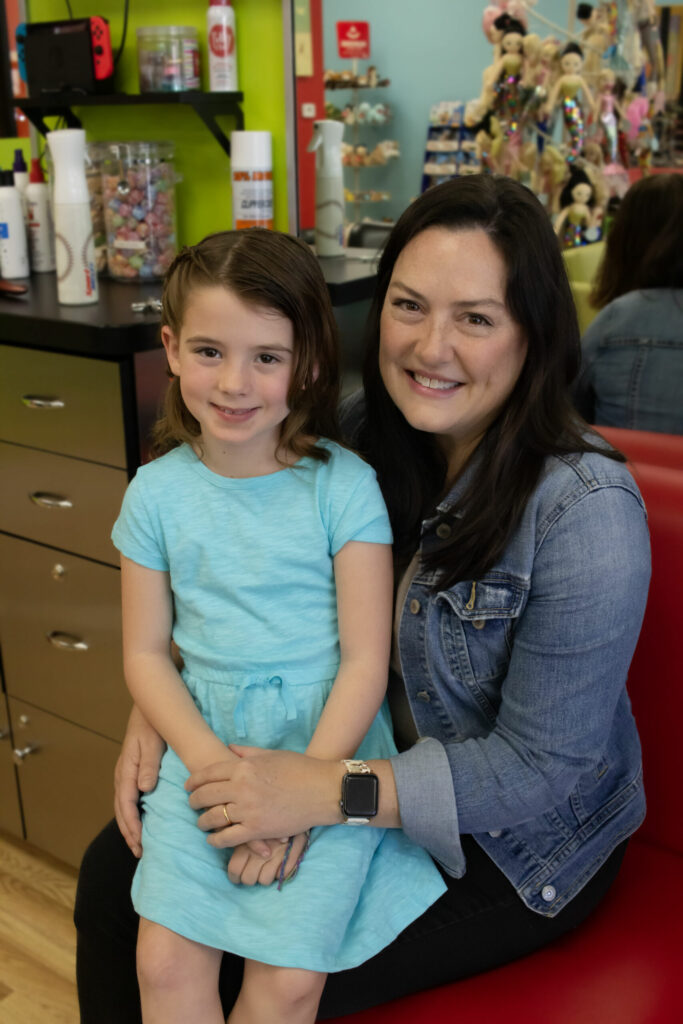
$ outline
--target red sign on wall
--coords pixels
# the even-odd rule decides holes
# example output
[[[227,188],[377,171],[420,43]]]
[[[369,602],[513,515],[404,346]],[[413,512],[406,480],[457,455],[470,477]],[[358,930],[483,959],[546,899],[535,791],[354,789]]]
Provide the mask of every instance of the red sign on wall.
[[[343,58],[366,59],[370,58],[370,37],[369,22],[361,21],[340,21],[336,23],[339,56]]]

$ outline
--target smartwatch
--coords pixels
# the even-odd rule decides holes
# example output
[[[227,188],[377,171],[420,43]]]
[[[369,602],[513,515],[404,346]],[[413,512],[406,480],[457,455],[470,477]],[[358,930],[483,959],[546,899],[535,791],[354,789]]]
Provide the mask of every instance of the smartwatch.
[[[377,776],[363,760],[342,760],[347,772],[342,778],[341,797],[340,804],[345,824],[354,825],[364,825],[369,823],[371,818],[375,817],[378,812],[379,781]]]

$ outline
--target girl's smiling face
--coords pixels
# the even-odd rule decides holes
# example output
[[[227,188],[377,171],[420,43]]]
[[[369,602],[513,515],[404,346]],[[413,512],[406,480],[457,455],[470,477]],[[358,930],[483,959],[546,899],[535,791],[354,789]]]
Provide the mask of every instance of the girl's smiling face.
[[[217,285],[197,288],[189,297],[178,337],[167,325],[161,329],[171,371],[178,377],[184,403],[201,426],[201,454],[204,462],[217,473],[229,476],[257,476],[282,468],[275,455],[279,442],[282,423],[289,413],[288,396],[294,360],[294,340],[292,323],[276,310],[246,302],[230,289]]]
[[[506,306],[507,268],[501,252],[481,228],[455,230],[432,226],[413,238],[404,248],[396,261],[381,313],[379,360],[381,374],[389,395],[413,428],[435,434],[449,461],[449,477],[455,477],[504,406],[516,384],[526,359],[527,343],[522,329],[513,319]]]

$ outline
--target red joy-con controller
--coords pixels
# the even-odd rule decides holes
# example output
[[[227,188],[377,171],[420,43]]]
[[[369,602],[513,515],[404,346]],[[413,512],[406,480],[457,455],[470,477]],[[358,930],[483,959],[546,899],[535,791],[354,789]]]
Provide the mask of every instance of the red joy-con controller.
[[[108,22],[105,18],[98,16],[89,17],[95,79],[100,80],[111,77],[114,72],[113,56]]]

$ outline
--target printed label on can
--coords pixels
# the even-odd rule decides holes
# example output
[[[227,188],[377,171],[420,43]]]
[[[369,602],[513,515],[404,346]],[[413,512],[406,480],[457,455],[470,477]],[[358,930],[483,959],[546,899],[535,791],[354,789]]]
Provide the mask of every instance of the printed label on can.
[[[272,170],[255,170],[251,171],[235,170],[232,175],[233,181],[233,217],[235,229],[241,229],[254,226],[262,226],[272,229],[274,225]]]

